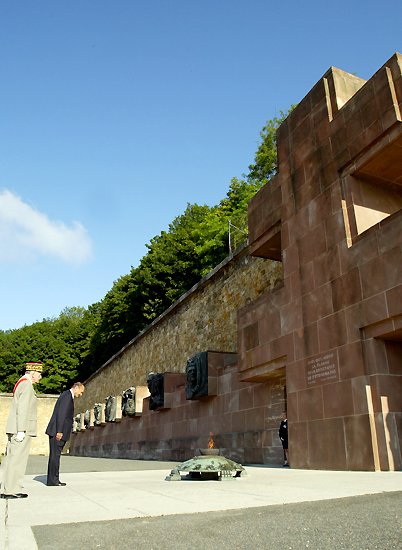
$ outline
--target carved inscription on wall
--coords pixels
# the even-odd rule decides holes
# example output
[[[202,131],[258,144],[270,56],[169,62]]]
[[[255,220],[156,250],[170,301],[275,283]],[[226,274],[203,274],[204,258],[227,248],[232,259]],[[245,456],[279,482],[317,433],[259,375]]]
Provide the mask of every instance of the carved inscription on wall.
[[[333,382],[339,380],[339,370],[338,357],[336,351],[328,352],[327,353],[315,356],[307,360],[306,365],[306,381],[308,387],[316,384],[323,384]]]

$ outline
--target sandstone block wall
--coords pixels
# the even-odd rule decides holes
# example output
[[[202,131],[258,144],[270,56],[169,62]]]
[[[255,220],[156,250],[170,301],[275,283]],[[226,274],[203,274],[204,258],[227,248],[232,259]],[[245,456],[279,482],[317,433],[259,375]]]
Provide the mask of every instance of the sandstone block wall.
[[[282,278],[282,270],[280,262],[249,257],[247,247],[236,254],[231,256],[195,286],[120,352],[112,358],[86,381],[86,391],[78,403],[81,411],[92,408],[95,402],[103,402],[108,395],[118,395],[131,386],[146,386],[146,377],[149,372],[185,372],[187,359],[199,351],[212,350],[231,352],[237,352],[237,309],[267,290],[279,284]]]
[[[402,467],[402,184],[402,55],[394,54],[368,82],[332,67],[313,88],[281,126],[277,134],[279,174],[251,200],[249,207],[250,254],[267,258],[283,258],[283,286],[259,297],[239,312],[239,346],[241,379],[245,381],[268,379],[285,367],[288,405],[289,445],[292,467],[362,470],[394,470]]]

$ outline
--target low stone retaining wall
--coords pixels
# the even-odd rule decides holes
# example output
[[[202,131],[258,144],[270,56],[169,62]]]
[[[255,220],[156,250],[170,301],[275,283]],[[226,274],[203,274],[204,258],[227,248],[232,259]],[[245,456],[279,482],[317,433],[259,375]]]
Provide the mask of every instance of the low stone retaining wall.
[[[52,413],[56,401],[58,397],[57,395],[38,395],[38,433],[37,437],[33,438],[31,443],[30,454],[39,455],[48,455],[49,449],[48,437],[45,433],[46,428]],[[0,454],[4,454],[6,449],[7,441],[7,437],[5,433],[9,411],[9,407],[12,399],[12,394],[6,393],[0,393]]]

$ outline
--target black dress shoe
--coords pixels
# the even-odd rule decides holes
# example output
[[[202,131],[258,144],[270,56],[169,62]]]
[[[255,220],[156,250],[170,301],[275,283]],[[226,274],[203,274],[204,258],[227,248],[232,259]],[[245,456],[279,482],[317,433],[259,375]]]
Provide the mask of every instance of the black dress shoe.
[[[28,496],[28,494],[22,493],[19,493],[15,494],[2,494],[1,493],[0,498],[7,499],[12,499],[27,498]]]
[[[47,486],[66,486],[66,483],[60,482],[56,482],[58,483],[47,483]]]
[[[61,486],[66,486],[66,483],[62,482],[58,482],[58,484],[56,485]]]

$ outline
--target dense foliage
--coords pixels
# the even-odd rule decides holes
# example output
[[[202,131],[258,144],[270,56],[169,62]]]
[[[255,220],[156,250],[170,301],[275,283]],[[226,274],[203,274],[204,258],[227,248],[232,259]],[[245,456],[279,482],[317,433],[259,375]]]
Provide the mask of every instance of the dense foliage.
[[[253,164],[249,166],[249,173],[240,179],[233,177],[226,197],[216,206],[189,204],[183,214],[174,219],[167,230],[154,237],[147,246],[148,251],[137,267],[131,269],[130,273],[119,278],[101,301],[87,308],[66,308],[57,319],[47,319],[12,331],[0,331],[0,391],[5,392],[11,391],[25,361],[43,361],[47,370],[38,388],[39,392],[58,393],[74,380],[84,380],[119,350],[227,256],[229,252],[247,239],[247,205],[251,197],[276,173],[276,129],[287,115],[281,112],[281,117],[268,121],[260,133],[260,141]],[[231,229],[229,247],[229,224]]]
[[[23,366],[26,361],[45,361],[46,369],[45,375],[37,387],[39,392],[50,393],[57,393],[65,386],[68,381],[85,376],[82,370],[87,354],[87,348],[90,335],[90,323],[84,321],[87,315],[84,308],[64,309],[57,319],[51,320],[45,320],[11,331],[0,331],[0,391],[11,391],[15,382],[23,372]]]

